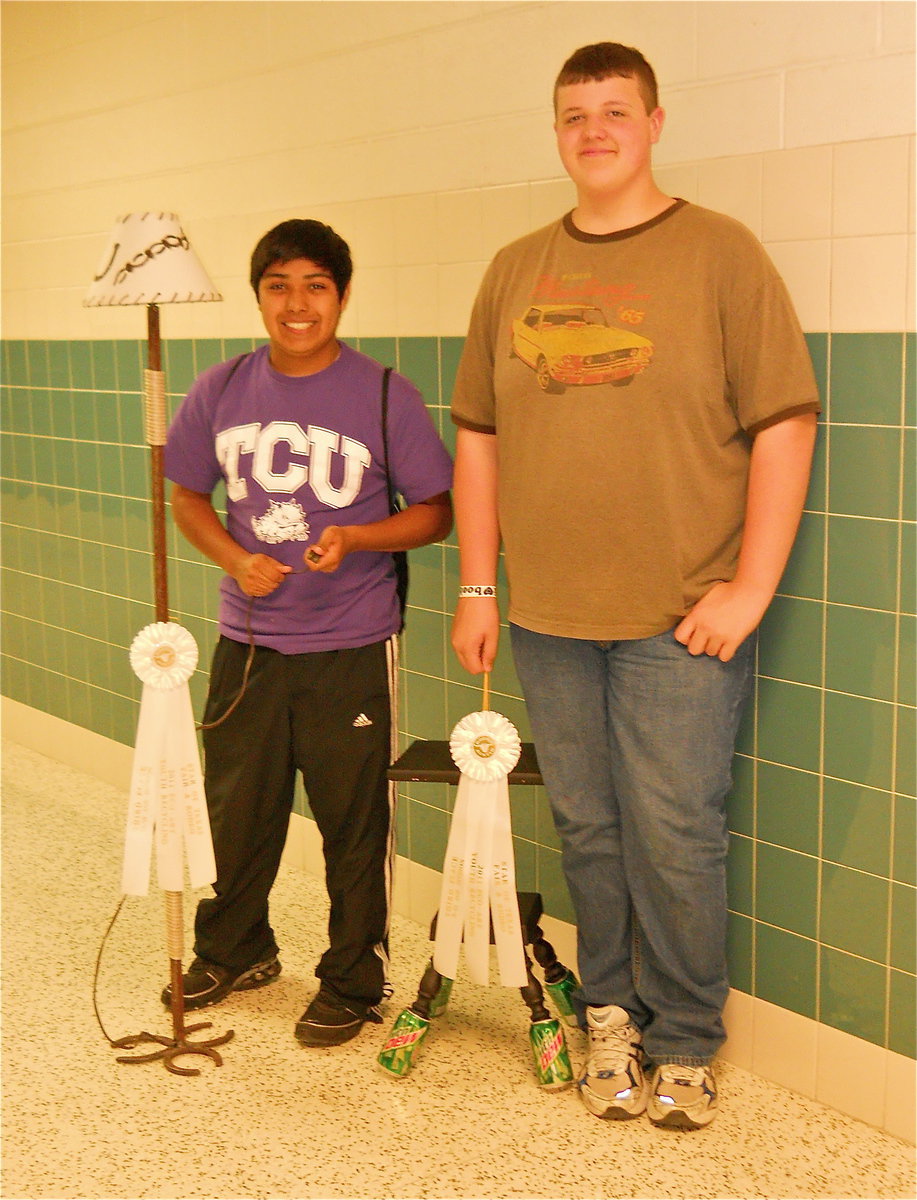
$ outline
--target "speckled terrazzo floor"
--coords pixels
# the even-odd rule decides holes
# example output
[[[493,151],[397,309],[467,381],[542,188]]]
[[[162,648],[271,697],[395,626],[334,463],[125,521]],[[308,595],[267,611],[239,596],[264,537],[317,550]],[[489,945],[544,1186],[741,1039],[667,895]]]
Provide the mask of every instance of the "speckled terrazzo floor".
[[[714,1125],[701,1133],[659,1132],[645,1120],[605,1124],[588,1115],[572,1091],[545,1095],[535,1085],[528,1058],[527,1012],[515,992],[457,981],[448,1014],[439,1020],[411,1077],[397,1083],[375,1069],[375,1056],[395,1015],[413,996],[429,951],[426,928],[396,919],[393,933],[395,997],[388,1003],[385,1027],[369,1026],[351,1044],[332,1050],[311,1051],[295,1043],[292,1026],[316,986],[311,970],[322,948],[326,903],[321,882],[285,868],[275,888],[274,922],[282,941],[283,976],[263,991],[237,994],[205,1013],[214,1035],[235,1029],[220,1068],[199,1057],[185,1063],[203,1066],[199,1078],[175,1077],[158,1064],[119,1065],[92,1012],[92,977],[100,942],[118,901],[125,795],[97,781],[7,741],[3,754],[3,1196],[11,1200],[44,1197],[102,1200],[137,1198],[283,1200],[298,1198],[610,1197],[912,1197],[915,1193],[913,1148],[726,1064],[720,1070],[723,1110]],[[170,1036],[170,1018],[156,999],[166,972],[162,895],[154,886],[148,899],[128,899],[103,956],[98,995],[101,1018],[113,1039],[144,1030]],[[581,1034],[569,1038],[575,1061],[583,1056]],[[190,928],[194,896],[185,897],[185,925]]]

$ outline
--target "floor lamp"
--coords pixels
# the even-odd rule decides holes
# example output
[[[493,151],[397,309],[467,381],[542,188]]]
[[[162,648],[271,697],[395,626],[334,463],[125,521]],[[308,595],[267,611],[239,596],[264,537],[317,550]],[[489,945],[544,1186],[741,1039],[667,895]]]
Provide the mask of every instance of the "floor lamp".
[[[144,686],[136,740],[126,836],[123,894],[146,895],[154,840],[159,882],[165,893],[167,946],[170,962],[172,1039],[144,1032],[112,1043],[117,1048],[132,1049],[142,1042],[155,1042],[162,1048],[149,1054],[118,1057],[119,1062],[162,1061],[173,1074],[198,1075],[198,1070],[177,1065],[175,1060],[184,1055],[204,1055],[220,1066],[222,1061],[214,1046],[228,1042],[233,1032],[206,1041],[188,1042],[188,1034],[210,1026],[205,1022],[187,1028],[184,1021],[182,900],[186,854],[192,887],[214,882],[215,873],[188,682],[197,661],[197,647],[190,633],[169,619],[163,456],[167,429],[164,376],[162,372],[159,304],[222,300],[196,256],[176,214],[164,212],[132,213],[117,220],[83,304],[87,306],[145,305],[147,310],[147,367],[144,374],[144,426],[151,459],[152,535],[156,622],[138,633],[131,648],[131,664]]]

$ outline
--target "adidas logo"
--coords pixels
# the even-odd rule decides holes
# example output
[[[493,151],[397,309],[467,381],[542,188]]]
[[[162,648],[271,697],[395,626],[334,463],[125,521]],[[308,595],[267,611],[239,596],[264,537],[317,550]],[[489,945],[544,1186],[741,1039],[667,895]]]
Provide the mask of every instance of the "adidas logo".
[[[353,722],[353,727],[365,727],[372,726],[373,722],[366,714],[361,712],[355,719]]]

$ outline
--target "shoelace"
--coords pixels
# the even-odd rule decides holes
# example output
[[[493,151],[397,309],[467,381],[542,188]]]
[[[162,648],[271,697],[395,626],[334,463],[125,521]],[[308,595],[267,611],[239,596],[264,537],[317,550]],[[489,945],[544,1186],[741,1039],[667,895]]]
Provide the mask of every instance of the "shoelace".
[[[590,1073],[597,1075],[607,1074],[612,1075],[624,1072],[635,1054],[634,1036],[632,1028],[628,1025],[622,1027],[605,1029],[590,1029],[590,1045],[589,1065]]]
[[[659,1070],[659,1080],[664,1083],[692,1087],[704,1087],[706,1080],[705,1067],[692,1067],[681,1064],[666,1064]]]

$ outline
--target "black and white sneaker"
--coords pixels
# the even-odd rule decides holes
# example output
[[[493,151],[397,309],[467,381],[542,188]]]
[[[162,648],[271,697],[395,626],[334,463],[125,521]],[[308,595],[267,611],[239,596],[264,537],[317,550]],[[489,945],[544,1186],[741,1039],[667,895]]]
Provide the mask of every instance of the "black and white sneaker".
[[[366,1022],[381,1023],[382,1017],[375,1008],[361,1006],[354,1002],[349,1003],[330,991],[320,990],[295,1025],[295,1036],[302,1044],[312,1046],[332,1046],[341,1044],[355,1037]]]
[[[276,955],[270,959],[252,966],[238,973],[196,957],[183,977],[184,1006],[186,1010],[193,1010],[217,1004],[232,991],[250,990],[264,986],[273,981],[281,972],[281,963]],[[171,1007],[173,989],[169,983],[161,994],[162,1003],[167,1007]]]

